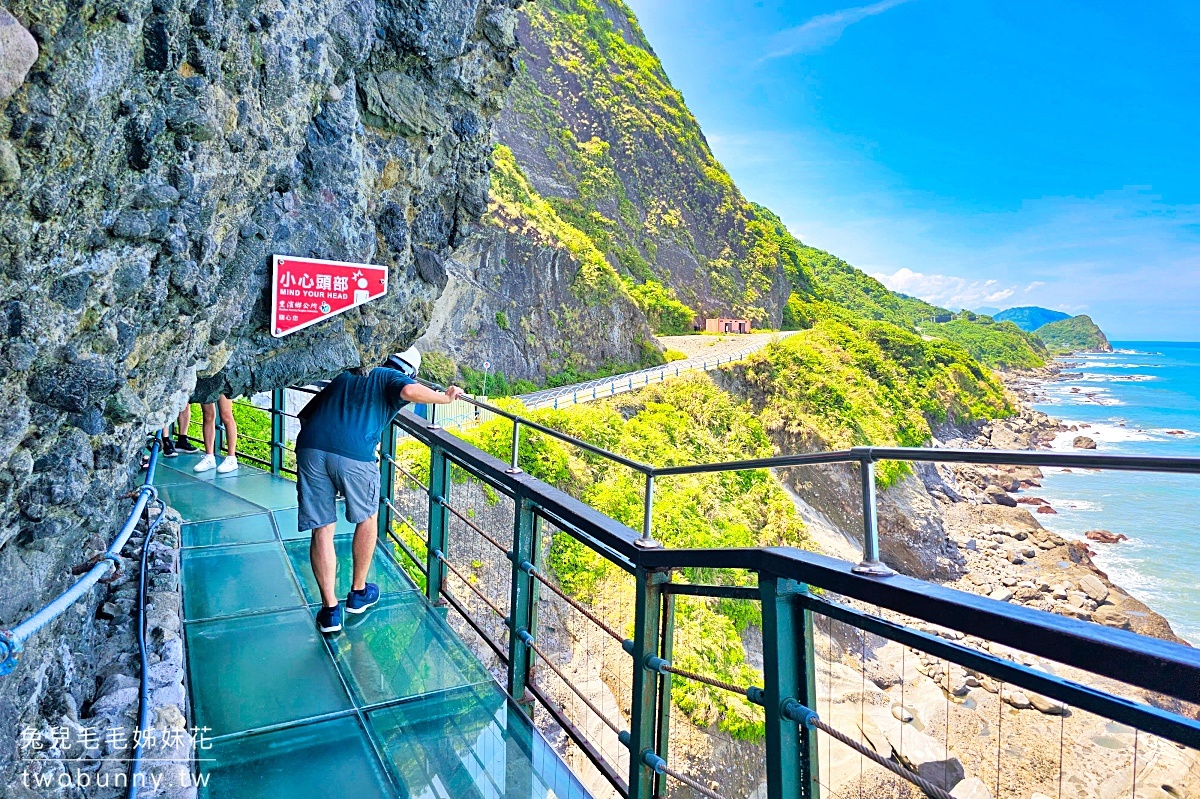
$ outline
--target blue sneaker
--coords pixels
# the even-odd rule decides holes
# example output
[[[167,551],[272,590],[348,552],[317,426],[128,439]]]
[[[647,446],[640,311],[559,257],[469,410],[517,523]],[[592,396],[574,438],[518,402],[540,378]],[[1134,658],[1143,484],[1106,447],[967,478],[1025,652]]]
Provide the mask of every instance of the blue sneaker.
[[[318,627],[322,633],[332,633],[342,630],[342,611],[340,603],[333,607],[322,607],[318,612],[316,618]]]
[[[359,591],[352,590],[348,595],[345,604],[347,613],[356,614],[361,614],[378,602],[380,594],[378,585],[367,582],[363,590]]]

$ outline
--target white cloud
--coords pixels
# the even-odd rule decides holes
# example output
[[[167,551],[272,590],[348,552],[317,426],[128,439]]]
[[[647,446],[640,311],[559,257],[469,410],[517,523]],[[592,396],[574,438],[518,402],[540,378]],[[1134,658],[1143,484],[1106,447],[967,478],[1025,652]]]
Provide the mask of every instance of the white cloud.
[[[800,25],[780,32],[772,37],[773,49],[765,56],[764,60],[800,53],[816,51],[837,41],[847,27],[868,17],[877,15],[910,0],[882,0],[869,5],[844,9],[816,16]]]
[[[1001,285],[997,279],[975,280],[949,275],[920,273],[904,267],[891,274],[875,274],[871,275],[890,289],[913,296],[952,310],[969,309],[989,304],[1001,303],[1016,293],[1015,288]]]
[[[1033,281],[1023,290],[1026,292],[1034,291],[1033,290],[1042,286],[1046,285],[1044,281]]]

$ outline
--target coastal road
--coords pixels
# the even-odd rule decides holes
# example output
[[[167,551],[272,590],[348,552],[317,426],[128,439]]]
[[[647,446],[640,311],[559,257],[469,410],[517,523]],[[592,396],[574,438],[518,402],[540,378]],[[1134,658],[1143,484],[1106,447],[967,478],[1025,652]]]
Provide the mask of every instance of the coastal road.
[[[644,387],[692,371],[708,371],[739,360],[791,334],[791,332],[730,335],[698,335],[663,337],[658,338],[665,348],[683,353],[688,357],[664,365],[576,384],[516,396],[529,408],[565,407],[611,396]]]

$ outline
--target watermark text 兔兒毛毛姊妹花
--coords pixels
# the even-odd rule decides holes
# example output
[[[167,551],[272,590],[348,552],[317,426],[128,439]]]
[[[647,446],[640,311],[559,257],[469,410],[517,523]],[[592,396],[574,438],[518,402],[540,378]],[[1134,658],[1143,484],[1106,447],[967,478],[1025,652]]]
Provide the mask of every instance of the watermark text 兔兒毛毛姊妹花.
[[[195,768],[212,759],[205,754],[213,747],[207,737],[211,727],[137,729],[119,726],[91,727],[73,722],[56,726],[22,727],[18,741],[18,758],[21,770],[20,781],[27,789],[61,790],[69,788],[126,789],[132,784],[139,789],[202,787],[208,783],[208,776]],[[130,775],[130,765],[139,746],[141,766],[137,773]]]

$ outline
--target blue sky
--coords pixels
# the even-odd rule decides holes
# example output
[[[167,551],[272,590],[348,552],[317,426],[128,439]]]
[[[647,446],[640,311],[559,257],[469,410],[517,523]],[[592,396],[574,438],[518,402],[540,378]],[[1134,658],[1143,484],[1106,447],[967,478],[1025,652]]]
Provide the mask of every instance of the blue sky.
[[[665,67],[705,130],[711,145],[746,196],[775,210],[804,242],[829,250],[900,290],[953,308],[1004,307],[1034,304],[1093,316],[1114,339],[1200,340],[1200,4],[1177,2],[1050,2],[951,0],[884,0],[872,3],[729,0],[628,0]]]

